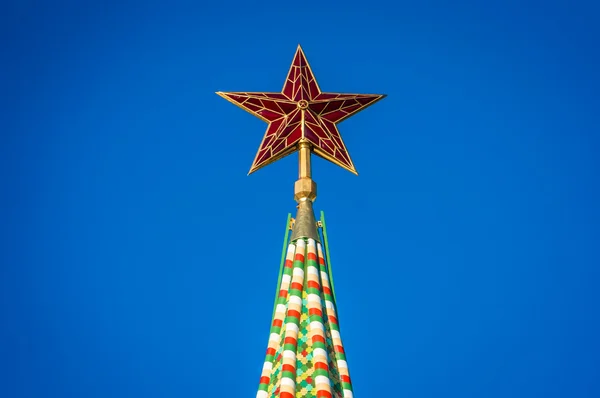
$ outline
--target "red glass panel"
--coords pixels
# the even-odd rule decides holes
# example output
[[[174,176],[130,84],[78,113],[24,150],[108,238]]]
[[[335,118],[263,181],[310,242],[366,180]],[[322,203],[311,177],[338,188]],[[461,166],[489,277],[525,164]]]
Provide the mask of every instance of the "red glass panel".
[[[265,100],[267,99],[263,100],[262,99],[262,103],[265,108],[273,112],[279,113],[280,114],[282,113],[281,109],[277,104],[277,102],[270,100]]]
[[[363,108],[365,106],[358,104],[354,105],[353,105],[346,107],[344,107],[343,110],[349,114],[351,114]]]
[[[281,117],[281,115],[282,114],[273,112],[267,109],[264,109],[257,112],[257,113],[268,120],[271,121]]]
[[[345,151],[339,151],[339,150],[335,152],[334,157],[342,163],[350,167],[350,163],[346,156],[345,155]]]
[[[228,95],[229,98],[239,103],[245,102],[243,101],[247,99],[247,97],[246,96],[234,95]]]
[[[331,112],[324,115],[322,117],[333,122],[337,122],[338,121],[344,117],[347,116],[347,113],[340,110],[336,110],[336,111]]]
[[[293,91],[293,82],[288,79],[285,84],[283,89],[282,92],[287,98],[292,99]]]
[[[300,127],[297,127],[286,139],[286,146],[289,146],[295,143],[295,141],[299,140],[301,138],[301,134],[302,132]]]
[[[325,154],[332,156],[334,155],[334,150],[324,145],[322,139],[318,148],[319,150]]]
[[[306,125],[310,127],[313,132],[320,138],[328,138],[328,134],[327,133],[318,121],[312,114],[311,112],[306,112],[305,115],[305,119]]]
[[[294,112],[288,117],[289,121],[290,124],[295,123],[300,123],[302,119],[302,116],[300,110],[296,109],[296,111]]]
[[[243,104],[245,105],[250,104],[261,107],[262,108],[263,106],[261,100],[257,98],[253,98],[251,97],[247,99],[247,101]]]
[[[346,99],[342,107],[344,108],[355,105],[358,105],[358,102],[354,98],[352,99]]]
[[[300,49],[298,49],[295,55],[293,63],[293,66],[297,66],[297,67],[301,66],[301,53]]]
[[[326,106],[329,103],[325,102],[319,102],[315,103],[311,103],[308,108],[317,114],[320,114]]]
[[[298,129],[302,130],[301,129],[301,127],[300,123],[294,123],[296,124],[287,125],[279,135],[279,137],[281,137],[283,139],[287,138],[288,136]]]
[[[321,156],[323,156],[323,154],[333,157],[334,155],[334,151],[324,146],[323,145],[321,141],[321,144],[315,152],[319,153]],[[318,152],[322,152],[320,153]]]
[[[307,124],[308,123],[318,124],[318,120],[315,115],[311,112],[310,111],[306,111],[305,113],[304,111],[304,120]]]
[[[328,121],[324,120],[323,119],[323,124],[326,128],[329,134],[329,135],[336,147],[343,148],[343,144],[340,138],[339,133],[336,126],[332,123]]]
[[[277,132],[284,120],[284,118],[278,118],[280,119],[273,120],[269,125],[266,135],[271,136],[269,135],[273,135]]]
[[[303,86],[302,90],[303,94],[303,99],[308,100],[308,102],[311,98],[309,93],[308,88],[307,86]]]
[[[284,95],[280,93],[263,93],[263,95],[267,98],[277,100],[284,99],[286,98],[285,95]]]
[[[338,110],[342,107],[343,103],[343,101],[339,100],[331,100],[333,101],[329,101],[325,109],[323,110],[322,114],[326,114],[333,111]]]
[[[329,137],[327,133],[324,129],[324,128],[319,125],[314,126],[314,127],[311,125],[312,130],[318,135],[320,139],[326,139]]]
[[[307,126],[309,128],[305,128],[304,133],[304,137],[310,141],[312,143],[317,146],[319,146],[319,139],[317,135],[313,132],[311,128]]]
[[[332,141],[329,139],[321,139],[321,143],[320,147],[325,151],[328,153],[334,154],[333,153],[334,149],[334,145]]]
[[[243,104],[241,105],[251,110],[252,111],[256,112],[261,110],[264,109],[260,106],[255,105],[247,101]]]
[[[310,98],[312,99],[316,98],[319,93],[319,90],[316,82],[313,78],[309,83]]]
[[[286,145],[286,144],[285,140],[282,140],[277,143],[273,145],[272,150],[272,155],[275,156],[284,149],[285,149]]]
[[[266,150],[270,145],[274,139],[275,137],[275,135],[268,135],[270,136],[265,136],[260,148],[260,151]]]
[[[299,65],[297,66],[304,67],[307,65],[307,61],[305,56],[301,50],[299,52]]]
[[[326,127],[328,132],[330,133],[332,137],[339,137],[339,133],[334,123],[326,119],[322,118],[321,117],[322,124]]]
[[[302,98],[302,85],[299,84],[299,82],[294,86],[294,90],[296,90],[294,96],[294,101],[299,101],[304,98]]]
[[[285,138],[300,125],[301,119],[299,112],[296,112],[293,117],[289,119],[279,135],[279,137],[284,138]]]
[[[349,155],[347,151],[341,151],[340,154],[341,157],[345,159],[348,165],[351,165],[351,161]]]
[[[320,93],[317,99],[315,100],[322,100],[333,99],[338,97],[338,94],[330,93]]]
[[[278,102],[279,107],[281,108],[284,113],[288,115],[297,109],[297,105],[295,103],[285,102]]]
[[[372,97],[359,98],[355,99],[362,105],[367,105],[371,103],[376,100],[379,96],[375,97],[376,96],[370,96]]]
[[[269,150],[267,149],[262,154],[257,157],[257,162],[256,160],[255,164],[258,165],[264,162],[270,158],[271,156],[271,154]]]
[[[338,136],[332,134],[331,136],[334,143],[338,148],[342,148],[344,147],[342,142],[338,134]]]
[[[315,80],[315,78],[312,72],[306,59],[306,66],[307,67],[303,68],[303,73],[306,77],[308,81]]]
[[[317,117],[311,112],[305,112],[304,118],[305,122],[315,124],[319,124]]]
[[[308,88],[308,80],[305,74],[300,77],[300,83],[304,89]]]

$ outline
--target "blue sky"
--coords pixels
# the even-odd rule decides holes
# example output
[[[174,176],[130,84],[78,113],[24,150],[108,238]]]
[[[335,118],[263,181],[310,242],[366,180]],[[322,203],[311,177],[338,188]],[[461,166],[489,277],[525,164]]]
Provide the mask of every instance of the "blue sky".
[[[520,1],[287,3],[283,2],[45,2],[23,1],[4,4],[0,25],[2,39],[0,141],[2,253],[0,257],[0,397],[254,397],[267,342],[286,215],[294,210],[293,185],[297,172],[295,155],[246,176],[267,125],[215,95],[215,91],[280,91],[297,44],[301,43],[323,91],[387,94],[387,98],[339,125],[360,177],[317,158],[313,175],[320,187],[315,209],[326,211],[342,332],[357,397],[600,397],[599,232],[599,48],[598,5],[591,2]]]

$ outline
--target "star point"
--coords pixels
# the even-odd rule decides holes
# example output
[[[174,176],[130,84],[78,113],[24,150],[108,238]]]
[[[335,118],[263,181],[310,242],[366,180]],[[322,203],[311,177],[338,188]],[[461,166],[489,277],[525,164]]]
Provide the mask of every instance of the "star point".
[[[357,175],[358,175],[337,127],[337,124],[385,97],[383,94],[353,94],[325,93],[321,91],[302,48],[299,43],[283,87],[281,93],[259,92],[215,92],[220,96],[268,123],[267,130],[248,174],[276,161],[296,151],[298,142],[303,139],[309,142],[315,154]]]

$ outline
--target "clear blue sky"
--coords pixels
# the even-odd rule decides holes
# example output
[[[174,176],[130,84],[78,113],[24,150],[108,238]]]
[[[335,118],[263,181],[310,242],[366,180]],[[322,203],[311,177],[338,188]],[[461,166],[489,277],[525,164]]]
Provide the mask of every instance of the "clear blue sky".
[[[541,1],[309,2],[75,2],[11,1],[4,4],[0,19],[1,70],[0,155],[2,248],[0,254],[0,397],[14,398],[254,397],[264,360],[286,216],[295,209],[292,186],[297,174],[295,155],[246,177],[267,125],[217,96],[214,91],[280,91],[297,44],[301,42],[323,91],[389,94],[386,99],[339,125],[360,177],[317,158],[313,167],[320,194],[314,207],[326,211],[342,331],[357,398],[386,397],[574,397],[600,397],[600,269],[599,54],[598,3]]]

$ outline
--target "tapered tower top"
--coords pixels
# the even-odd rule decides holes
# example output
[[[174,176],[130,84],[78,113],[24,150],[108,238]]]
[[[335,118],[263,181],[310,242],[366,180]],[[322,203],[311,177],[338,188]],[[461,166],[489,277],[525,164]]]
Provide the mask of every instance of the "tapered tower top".
[[[217,92],[222,97],[267,122],[268,127],[250,170],[249,174],[294,152],[299,152],[298,179],[295,183],[294,198],[298,203],[296,219],[289,216],[273,317],[266,356],[256,398],[353,398],[353,390],[339,327],[324,217],[323,212],[319,224],[315,219],[312,204],[317,195],[317,184],[312,180],[311,157],[312,152],[355,174],[356,170],[339,132],[336,124],[383,98],[382,94],[343,94],[322,92],[300,46],[298,47],[281,93]],[[288,242],[289,228],[293,233]],[[318,228],[323,232],[321,241]]]

